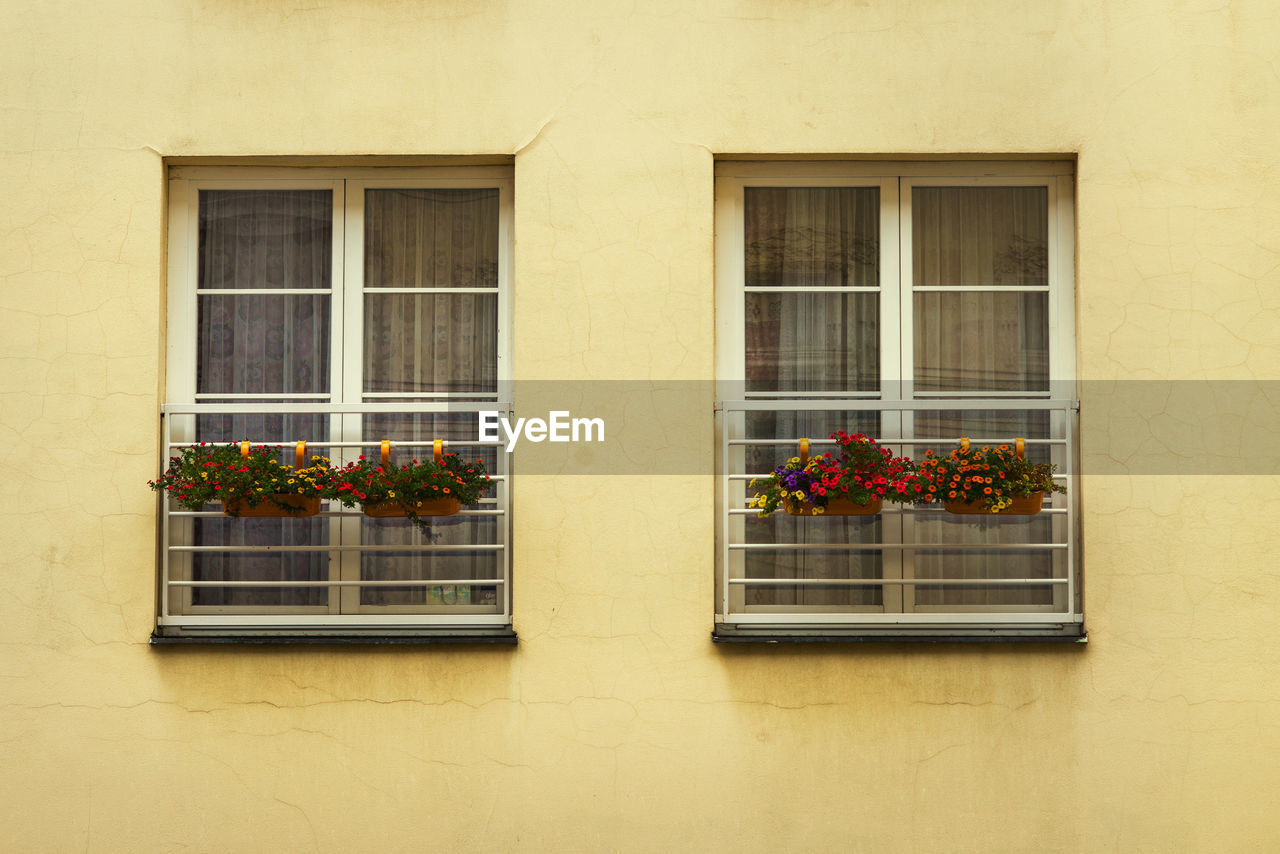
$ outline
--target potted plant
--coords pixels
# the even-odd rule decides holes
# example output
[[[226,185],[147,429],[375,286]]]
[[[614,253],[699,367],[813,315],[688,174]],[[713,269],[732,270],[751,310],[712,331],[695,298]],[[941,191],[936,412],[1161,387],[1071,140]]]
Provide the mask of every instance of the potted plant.
[[[382,442],[380,461],[375,462],[361,455],[358,460],[334,471],[325,495],[349,507],[360,506],[366,516],[381,518],[407,517],[420,527],[429,528],[430,517],[455,515],[463,506],[475,503],[487,489],[490,479],[481,460],[465,460],[454,453],[443,453],[442,440],[435,440],[433,460],[417,461],[397,466],[390,463],[389,442]]]
[[[753,480],[750,485],[758,492],[748,503],[748,507],[759,508],[761,516],[768,516],[780,507],[790,515],[827,515],[832,516],[873,515],[882,511],[883,500],[900,501],[916,500],[914,494],[921,489],[914,476],[914,465],[910,459],[893,456],[891,451],[860,433],[850,435],[842,430],[830,435],[839,447],[839,458],[829,453],[814,458],[809,457],[809,439],[800,439],[800,456],[793,457],[766,477]]]
[[[204,442],[184,448],[181,454],[171,457],[168,469],[159,479],[148,482],[152,489],[168,493],[179,505],[189,510],[200,510],[207,503],[221,501],[226,515],[241,517],[303,517],[316,515],[331,471],[328,458],[313,455],[307,465],[305,442],[297,442],[294,468],[284,464],[277,459],[281,446],[253,446],[245,441],[240,443],[212,444]]]
[[[1054,481],[1053,476],[1056,466],[1049,464],[1035,464],[1025,460],[1025,440],[1020,438],[1011,445],[972,447],[968,438],[962,438],[960,447],[945,457],[935,457],[931,451],[926,452],[926,459],[918,465],[920,477],[929,482],[944,502],[945,509],[954,514],[971,515],[979,514],[1032,515],[1040,513],[1045,493],[1066,493],[1066,488]]]

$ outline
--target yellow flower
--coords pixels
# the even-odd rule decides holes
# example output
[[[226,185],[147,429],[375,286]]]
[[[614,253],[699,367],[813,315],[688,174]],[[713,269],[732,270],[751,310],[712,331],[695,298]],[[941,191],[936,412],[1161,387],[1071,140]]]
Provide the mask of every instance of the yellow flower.
[[[390,498],[395,498],[396,496],[395,492],[390,490],[388,494]]]

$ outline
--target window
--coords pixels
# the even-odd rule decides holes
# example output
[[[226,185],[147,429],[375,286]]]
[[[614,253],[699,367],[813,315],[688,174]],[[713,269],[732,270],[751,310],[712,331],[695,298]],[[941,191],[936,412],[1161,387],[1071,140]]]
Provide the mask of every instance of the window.
[[[790,637],[857,638],[1080,637],[1082,617],[1074,483],[1076,452],[1073,322],[1073,171],[1069,162],[824,163],[717,163],[716,206],[720,460],[718,466],[717,638]],[[837,428],[874,436],[898,453],[920,458],[929,447],[946,454],[964,436],[986,444],[1026,437],[1029,458],[1055,463],[1068,490],[1033,517],[952,516],[936,506],[885,505],[884,513],[867,517],[760,517],[746,505],[750,480],[795,455],[800,437],[813,438],[816,452]]]
[[[484,459],[496,482],[486,498],[456,516],[438,519],[427,537],[404,519],[373,519],[333,504],[312,518],[259,519],[226,517],[215,504],[193,513],[168,504],[162,510],[158,638],[212,635],[512,638],[506,458],[499,450],[478,445],[478,411],[510,409],[500,395],[508,369],[512,186],[508,168],[300,169],[176,167],[171,170],[165,443],[170,452],[194,442],[308,443],[309,451],[343,463],[390,440],[395,458],[429,455],[433,439],[444,439],[450,450]]]

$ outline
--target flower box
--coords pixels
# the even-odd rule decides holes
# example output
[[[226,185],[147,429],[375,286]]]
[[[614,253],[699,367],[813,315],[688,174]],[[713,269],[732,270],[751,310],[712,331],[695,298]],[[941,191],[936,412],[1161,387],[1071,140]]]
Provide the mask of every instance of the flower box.
[[[1041,512],[1045,493],[1066,492],[1065,487],[1053,480],[1054,465],[1048,463],[1034,464],[1025,459],[1025,438],[1015,438],[1012,449],[1008,445],[972,447],[969,438],[961,438],[960,446],[946,457],[936,458],[927,452],[928,459],[920,464],[921,474],[942,499],[946,511],[958,515],[1032,516]]]
[[[812,504],[785,499],[782,501],[784,511],[789,515],[798,516],[869,516],[878,514],[882,511],[883,499],[877,498],[865,504],[858,504],[848,499],[842,498],[833,498],[828,500],[825,508],[816,507]]]
[[[331,484],[330,495],[346,507],[359,506],[367,518],[408,518],[421,529],[429,531],[431,518],[455,515],[466,505],[473,504],[482,496],[491,481],[480,460],[468,462],[451,453],[443,453],[443,440],[433,440],[433,459],[396,466],[390,462],[390,440],[382,440],[380,459],[367,459],[363,456],[335,472]]]
[[[305,440],[297,442],[294,466],[281,463],[277,456],[281,446],[263,445],[254,446],[246,440],[238,443],[202,443],[185,447],[179,455],[170,458],[170,465],[160,478],[149,483],[153,490],[164,492],[186,510],[201,511],[209,504],[220,501],[225,515],[241,518],[277,518],[314,516],[318,513],[331,470],[327,458],[316,456],[307,461]]]
[[[418,517],[434,517],[456,515],[461,509],[461,503],[458,499],[444,498],[419,502],[415,505],[409,506],[396,501],[372,503],[363,505],[363,512],[365,516],[375,518],[404,518],[409,516],[410,510]]]
[[[291,494],[274,494],[267,496],[256,506],[250,506],[246,499],[239,498],[222,501],[223,512],[230,516],[242,518],[303,518],[317,515],[320,508],[320,498]]]
[[[1029,516],[1039,514],[1042,508],[1044,493],[1040,491],[1024,497],[1014,497],[1010,505],[1000,510],[993,510],[984,506],[982,502],[973,501],[945,500],[944,507],[948,512],[959,515],[986,515]]]

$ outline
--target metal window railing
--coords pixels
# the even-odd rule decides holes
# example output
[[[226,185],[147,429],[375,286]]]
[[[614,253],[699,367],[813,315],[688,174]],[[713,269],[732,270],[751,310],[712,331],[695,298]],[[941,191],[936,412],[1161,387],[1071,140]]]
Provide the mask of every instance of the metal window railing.
[[[897,401],[789,397],[718,402],[717,425],[720,438],[717,465],[717,624],[723,627],[750,629],[838,629],[939,628],[1034,629],[1082,623],[1078,529],[1077,401],[994,397]],[[975,445],[1010,442],[1014,435],[982,435],[981,426],[1020,418],[1038,424],[1039,435],[1025,435],[1029,452],[1058,465],[1055,476],[1068,493],[1048,495],[1041,513],[1031,517],[953,516],[937,505],[886,504],[879,517],[759,517],[759,511],[747,506],[751,480],[767,475],[772,466],[795,454],[800,436],[791,434],[800,423],[833,425],[843,412],[851,418],[878,421],[878,430],[863,430],[899,455],[921,456],[927,447],[946,453],[960,441],[960,435],[938,435],[938,426],[961,424]],[[834,427],[810,439],[815,455],[835,445],[826,436]],[[849,423],[837,426],[857,433]]]
[[[430,450],[434,439],[443,437],[445,447],[462,453],[480,449],[490,455],[492,484],[485,498],[442,523],[467,536],[468,542],[426,541],[407,523],[366,523],[361,511],[328,501],[317,516],[280,522],[278,542],[271,538],[271,525],[257,527],[255,542],[232,542],[201,534],[210,519],[227,518],[218,509],[184,510],[165,496],[160,499],[158,598],[158,633],[165,634],[227,630],[246,631],[348,630],[359,631],[496,630],[510,627],[512,610],[511,567],[510,458],[501,445],[480,442],[471,415],[487,409],[511,415],[509,402],[448,400],[351,404],[226,402],[164,405],[161,411],[164,464],[182,448],[203,441],[240,441],[273,446],[305,440],[309,450],[331,457],[335,466],[362,453],[376,453],[385,435],[366,435],[368,417],[453,415],[453,436],[425,435],[433,429],[403,423],[401,431],[412,435],[391,440],[392,451]],[[322,435],[209,437],[198,430],[198,419],[211,416],[314,416],[313,424],[323,424]],[[223,556],[227,562],[259,555],[312,561],[309,577],[279,571],[274,577],[252,577],[262,572],[200,573],[199,563],[205,555]],[[432,568],[431,563],[468,555],[483,556],[489,572],[451,572]],[[391,557],[411,562],[411,569],[384,578],[368,571],[368,562]],[[494,600],[478,604],[470,601],[472,591],[492,591]],[[302,543],[287,527],[309,523]],[[224,599],[201,600],[199,591],[216,592]],[[367,542],[375,534],[395,542]],[[234,521],[223,527],[233,532]]]

